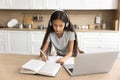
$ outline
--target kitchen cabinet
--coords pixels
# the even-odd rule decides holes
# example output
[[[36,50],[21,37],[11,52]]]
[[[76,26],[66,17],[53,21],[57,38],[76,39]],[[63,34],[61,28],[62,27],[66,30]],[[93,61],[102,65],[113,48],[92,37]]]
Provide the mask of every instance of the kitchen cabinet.
[[[25,54],[29,53],[29,48],[28,50],[29,46],[29,36],[27,31],[8,31],[8,53],[12,53]]]
[[[94,10],[98,9],[102,10],[103,9],[117,9],[118,7],[118,0],[74,0],[76,1],[72,0],[0,0],[0,9],[29,9],[27,10],[34,9],[66,9],[77,10],[75,9],[82,10],[89,10],[94,9],[92,10],[96,9]]]
[[[111,32],[85,32],[87,33],[83,33],[83,51],[87,53],[103,52],[118,51],[118,33],[116,32],[117,33],[113,32],[115,33]]]
[[[83,32],[77,32],[78,45],[79,49],[81,50],[85,49],[83,47]]]
[[[45,31],[11,31],[13,30],[9,31],[1,30],[0,33],[0,52],[3,53],[11,53],[24,54],[39,55],[39,51],[43,41],[43,39],[45,35]],[[114,51],[116,51],[120,50],[120,37],[118,32],[77,32],[78,42],[79,49],[85,52],[86,53],[105,52]]]
[[[59,3],[58,5],[59,1],[58,3],[59,0],[30,0],[31,8],[32,9],[58,9],[59,7]]]
[[[46,9],[59,9],[60,3],[59,5],[59,0],[46,0],[45,4],[46,2]]]
[[[120,59],[120,30],[119,33],[119,40],[118,38],[119,42],[118,44],[119,44],[118,50],[119,52],[119,56],[118,56]]]
[[[3,53],[13,53],[22,54],[26,54],[31,55],[29,54],[34,55],[39,55],[40,48],[42,44],[43,39],[45,34],[45,31],[2,31],[4,30],[0,31],[0,52]]]
[[[82,4],[83,6],[82,1],[84,0],[74,0],[76,1],[72,0],[60,0],[60,8],[63,9],[82,9]]]
[[[98,0],[98,8],[101,9],[118,9],[118,0]]]
[[[44,9],[45,7],[45,0],[30,0],[30,8],[33,9]]]
[[[1,31],[0,29],[0,53],[7,53],[7,32],[5,31]]]
[[[10,5],[9,9],[30,9],[30,0],[8,0],[11,2],[9,3]]]
[[[39,55],[40,51],[40,48],[42,44],[45,33],[45,31],[31,31],[30,34],[30,52],[34,55]]]
[[[82,8],[83,9],[98,9],[98,0],[82,0],[82,5],[83,3]]]
[[[117,9],[118,7],[118,0],[79,0],[73,1],[75,0],[68,1],[70,0],[63,0],[65,1],[61,0],[60,1],[60,8],[63,9],[73,9],[86,10],[92,10],[90,9],[94,10],[101,9],[99,10],[106,9]]]
[[[8,9],[9,7],[9,0],[0,0],[0,9]]]

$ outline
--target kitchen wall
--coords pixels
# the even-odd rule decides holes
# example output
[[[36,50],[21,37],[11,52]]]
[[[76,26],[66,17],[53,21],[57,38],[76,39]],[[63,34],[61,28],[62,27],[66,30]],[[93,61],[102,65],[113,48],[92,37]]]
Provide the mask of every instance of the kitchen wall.
[[[112,29],[113,27],[113,23],[116,16],[117,11],[115,10],[68,10],[69,15],[70,19],[71,20],[73,24],[86,25],[90,24],[94,25],[95,23],[95,16],[99,15],[101,19],[102,22],[103,18],[105,21],[106,19],[107,29]],[[34,21],[34,26],[37,26],[42,24],[47,25],[50,15],[52,11],[53,10],[37,10],[39,11],[35,10],[0,10],[0,24],[5,25],[7,25],[7,22],[12,19],[14,19],[12,18],[18,19],[19,22],[22,22],[25,15],[29,15],[31,16],[38,15],[43,16],[43,21]]]

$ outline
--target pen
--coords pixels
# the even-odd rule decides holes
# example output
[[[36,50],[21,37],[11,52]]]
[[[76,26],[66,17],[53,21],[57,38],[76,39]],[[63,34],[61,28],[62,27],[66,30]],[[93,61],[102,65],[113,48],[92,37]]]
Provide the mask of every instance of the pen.
[[[44,56],[45,54],[41,49],[40,51]]]
[[[40,51],[41,53],[47,57],[47,59],[48,59],[47,55],[41,50]]]

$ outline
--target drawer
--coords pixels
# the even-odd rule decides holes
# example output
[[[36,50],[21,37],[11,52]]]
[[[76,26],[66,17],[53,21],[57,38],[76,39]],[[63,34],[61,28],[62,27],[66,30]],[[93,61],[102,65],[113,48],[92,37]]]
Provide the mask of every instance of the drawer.
[[[84,46],[84,48],[89,47],[99,47],[97,48],[102,47],[110,47],[114,48],[118,47],[118,44],[116,43],[109,43],[111,44],[107,43],[91,43],[93,44],[89,43],[90,44],[85,43]]]
[[[39,55],[40,51],[40,45],[34,45],[36,44],[32,45],[31,49],[32,47],[31,52],[32,54]]]
[[[97,53],[104,52],[108,52],[117,51],[117,49],[115,48],[110,48],[102,47],[104,48],[91,47],[86,47],[84,50],[85,53]]]
[[[118,33],[100,33],[96,32],[98,33],[94,32],[96,33],[84,33],[83,37],[84,35],[84,38],[96,38],[109,39],[107,38],[112,39],[118,39]]]
[[[83,36],[85,38],[101,38],[101,36],[102,38],[101,33],[84,33]]]
[[[45,33],[43,32],[33,32],[32,31],[31,36],[32,41],[38,42],[42,40],[43,40]]]
[[[109,39],[111,40],[105,39],[86,39],[82,42],[84,42],[84,44],[94,44],[92,45],[97,44],[101,45],[100,44],[104,45],[105,43],[105,45],[108,44],[118,44],[118,40],[114,39]]]
[[[0,52],[5,52],[6,51],[5,44],[0,44]]]

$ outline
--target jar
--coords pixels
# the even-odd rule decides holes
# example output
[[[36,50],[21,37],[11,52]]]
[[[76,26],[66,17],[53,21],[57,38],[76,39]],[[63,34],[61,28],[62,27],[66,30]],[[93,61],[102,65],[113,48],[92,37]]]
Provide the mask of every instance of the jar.
[[[32,27],[31,23],[28,27],[30,30]]]
[[[106,28],[106,21],[104,19],[102,22],[102,29],[105,30]]]
[[[23,28],[23,24],[20,24],[19,28],[22,29]]]

